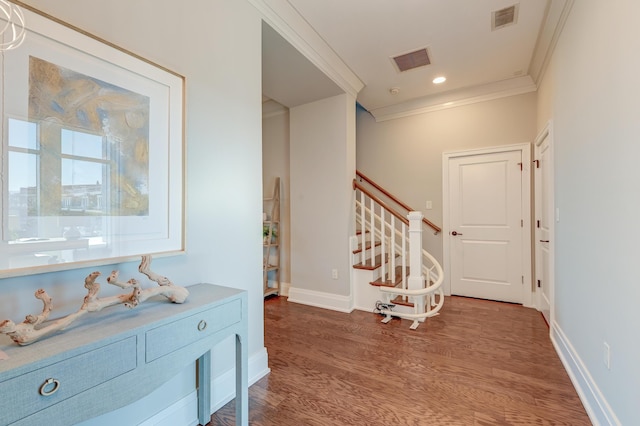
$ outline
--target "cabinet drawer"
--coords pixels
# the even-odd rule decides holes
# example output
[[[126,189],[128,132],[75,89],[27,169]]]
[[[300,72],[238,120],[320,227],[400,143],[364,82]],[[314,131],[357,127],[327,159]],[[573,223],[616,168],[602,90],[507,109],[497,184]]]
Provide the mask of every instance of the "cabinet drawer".
[[[34,413],[123,374],[136,368],[136,336],[128,338],[47,366],[0,383],[0,424],[9,424]],[[49,395],[41,395],[48,392],[52,393]],[[82,411],[82,406],[76,408]],[[45,385],[48,380],[50,384]]]
[[[242,312],[241,301],[238,299],[204,311],[195,315],[187,317],[175,322],[149,330],[146,334],[146,362],[150,362],[161,357],[234,324],[241,320]]]

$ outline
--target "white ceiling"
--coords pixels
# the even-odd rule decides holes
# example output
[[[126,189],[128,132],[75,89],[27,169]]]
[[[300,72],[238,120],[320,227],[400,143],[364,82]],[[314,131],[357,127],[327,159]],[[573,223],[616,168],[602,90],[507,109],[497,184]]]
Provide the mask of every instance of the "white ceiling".
[[[568,0],[287,0],[290,4],[366,86],[357,95],[357,101],[377,118],[392,118],[398,115],[467,103],[469,99],[484,99],[534,90],[549,50],[552,46]],[[338,93],[331,81],[266,23],[263,32],[263,89],[266,95],[289,107]],[[429,50],[431,65],[400,73],[393,64],[391,57],[425,47]],[[492,12],[519,3],[518,23],[495,31],[491,27]],[[441,75],[448,79],[443,85],[432,84],[433,78]],[[389,93],[394,86],[400,90],[396,95]],[[317,97],[326,90],[326,96]]]
[[[263,46],[262,61],[263,96],[276,100],[281,104],[289,107],[293,107],[342,93],[342,89],[300,53],[288,42],[267,24],[263,22],[262,29],[262,42]]]

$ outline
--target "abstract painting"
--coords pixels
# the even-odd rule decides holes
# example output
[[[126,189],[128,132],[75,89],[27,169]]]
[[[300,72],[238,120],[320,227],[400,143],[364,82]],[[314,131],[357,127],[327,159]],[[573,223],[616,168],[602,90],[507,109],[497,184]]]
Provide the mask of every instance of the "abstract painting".
[[[41,128],[39,142],[41,152],[60,153],[60,157],[51,154],[45,159],[55,171],[47,174],[46,165],[41,165],[40,175],[54,177],[40,182],[40,215],[54,214],[62,208],[61,200],[69,197],[82,198],[97,191],[104,191],[100,195],[103,200],[108,200],[103,209],[85,209],[84,213],[96,210],[102,214],[122,216],[135,215],[141,216],[148,215],[149,201],[149,97],[141,95],[111,84],[32,56],[29,59],[29,121],[38,123]],[[84,168],[85,180],[66,182],[54,178],[60,175],[59,169],[62,158],[73,160],[68,167],[79,171],[71,174],[81,174]],[[91,173],[92,165],[101,165],[102,173]],[[66,142],[64,129],[67,135],[73,142]],[[95,144],[96,136],[102,143]],[[94,138],[80,137],[91,134]],[[86,146],[74,146],[84,142]]]
[[[137,261],[140,255],[161,253],[165,255],[184,253],[184,100],[185,78],[177,73],[88,33],[79,30],[26,5],[23,9],[28,26],[23,44],[0,55],[0,127],[2,158],[0,168],[0,208],[2,217],[0,247],[0,278],[67,269],[83,266]]]

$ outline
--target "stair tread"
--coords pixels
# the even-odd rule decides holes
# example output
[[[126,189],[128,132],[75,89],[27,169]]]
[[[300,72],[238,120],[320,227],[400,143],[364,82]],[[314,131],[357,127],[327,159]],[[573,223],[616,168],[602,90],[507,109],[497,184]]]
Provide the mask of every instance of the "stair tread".
[[[374,281],[369,283],[371,284],[370,285],[378,287],[396,287],[397,285],[388,282]]]
[[[410,307],[414,307],[414,303],[408,301],[408,297],[400,295],[393,299],[391,303],[398,305],[406,306]]]
[[[365,262],[361,262],[357,264],[356,264],[352,266],[356,269],[370,270],[374,270],[378,268],[382,265],[382,257],[381,255],[377,255],[374,260],[374,264],[372,266],[368,261],[369,259],[365,260]],[[385,261],[386,261],[388,256],[385,256]]]
[[[395,266],[395,280],[391,281],[389,278],[390,273],[387,273],[387,277],[384,279],[381,277],[374,281],[369,283],[374,286],[395,287],[399,285],[402,281],[402,266]],[[407,267],[405,275],[408,274],[408,269]]]
[[[362,251],[362,244],[358,244],[358,248],[357,248],[351,253],[356,254],[363,252]],[[371,242],[369,241],[368,240],[365,244],[365,250],[369,250],[371,247]],[[379,241],[375,241],[374,243],[375,247],[377,247],[381,245],[381,242]]]

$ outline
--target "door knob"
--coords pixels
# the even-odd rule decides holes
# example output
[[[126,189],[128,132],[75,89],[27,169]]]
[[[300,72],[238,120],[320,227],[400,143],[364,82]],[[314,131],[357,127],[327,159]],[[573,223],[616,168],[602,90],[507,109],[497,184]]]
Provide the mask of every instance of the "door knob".
[[[548,243],[551,241],[547,240],[538,240],[542,243]]]
[[[457,231],[452,231],[451,234],[453,236],[463,235],[462,233],[458,233]]]

